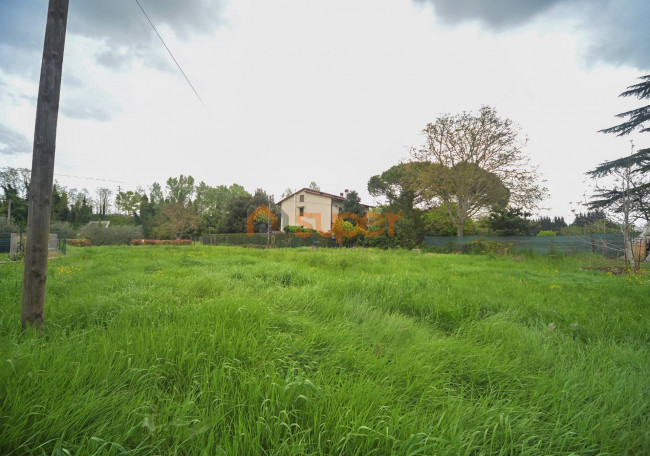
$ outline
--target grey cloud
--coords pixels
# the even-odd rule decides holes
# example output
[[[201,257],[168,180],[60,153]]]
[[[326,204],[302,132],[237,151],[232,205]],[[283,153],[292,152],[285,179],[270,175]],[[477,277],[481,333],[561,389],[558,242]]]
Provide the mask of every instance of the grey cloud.
[[[31,151],[31,143],[25,136],[18,132],[1,123],[0,124],[0,155],[16,155],[28,153]]]
[[[588,45],[587,56],[591,61],[603,60],[615,64],[632,64],[641,69],[650,70],[650,2],[646,0],[626,0],[624,1],[611,1],[603,8],[593,8],[591,16],[584,21],[591,38]]]
[[[97,56],[99,62],[110,67],[118,61],[123,65],[127,58],[142,58],[147,63],[165,68],[158,58],[146,58],[151,54],[162,54],[152,30],[135,1],[82,0],[70,2],[68,21],[68,33],[103,40],[108,49]],[[48,0],[0,0],[0,68],[9,72],[24,74],[40,64],[40,53],[43,42]],[[165,25],[179,38],[185,40],[192,36],[208,33],[220,25],[222,8],[225,0],[140,0],[152,21],[158,27]],[[20,54],[31,54],[28,61],[14,63]]]
[[[96,54],[95,56],[97,63],[108,68],[117,69],[121,69],[126,68],[130,65],[133,55],[125,54],[121,54],[112,50],[107,50]]]
[[[646,0],[494,0],[490,1],[480,0],[413,0],[419,3],[433,4],[436,15],[444,21],[454,24],[469,21],[476,21],[495,31],[499,31],[524,25],[538,18],[555,14],[559,16],[575,19],[587,37],[585,56],[591,63],[600,61],[616,65],[630,65],[642,69],[650,69],[650,2]]]
[[[116,108],[109,106],[101,106],[93,105],[92,100],[96,100],[98,99],[105,100],[105,97],[100,97],[89,95],[83,97],[79,96],[71,98],[66,98],[61,100],[60,108],[60,112],[68,118],[85,120],[106,121],[111,120],[116,110]]]
[[[575,2],[581,0],[494,0],[490,1],[478,0],[415,0],[421,3],[430,3],[434,5],[436,14],[443,19],[453,23],[476,20],[494,29],[500,29],[520,25],[550,9],[558,3]]]
[[[69,87],[80,88],[84,86],[83,80],[75,75],[71,69],[66,69],[62,75],[62,85]]]

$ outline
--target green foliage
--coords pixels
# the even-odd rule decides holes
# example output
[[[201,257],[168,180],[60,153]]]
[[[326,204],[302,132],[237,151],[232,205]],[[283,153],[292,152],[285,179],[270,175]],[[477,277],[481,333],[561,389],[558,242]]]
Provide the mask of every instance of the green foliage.
[[[201,233],[208,234],[219,232],[219,227],[224,224],[228,213],[228,206],[233,199],[237,197],[252,197],[241,185],[234,184],[229,187],[222,185],[215,187],[210,187],[202,181],[197,188],[196,197],[194,204],[201,219],[200,229]]]
[[[154,236],[160,239],[184,239],[194,234],[198,228],[200,220],[193,205],[177,201],[178,202],[167,202],[160,205],[154,220],[155,225],[153,230]]]
[[[74,237],[77,231],[71,223],[67,222],[56,221],[50,223],[50,232],[59,234],[61,236],[65,235],[67,237]]]
[[[543,231],[539,231],[536,236],[541,237],[547,237],[549,236],[554,237],[558,234],[554,231],[546,230],[541,230]]]
[[[54,183],[52,191],[51,208],[51,221],[63,222],[68,221],[69,217],[69,205],[68,196],[65,188],[56,183]]]
[[[429,236],[457,236],[457,227],[451,219],[445,206],[438,206],[422,214],[425,234]],[[471,219],[464,220],[463,235],[470,236],[476,233],[476,222]]]
[[[532,228],[532,224],[529,218],[531,214],[526,212],[519,208],[499,208],[494,210],[489,214],[488,221],[489,228],[499,236],[513,236],[530,235]]]
[[[360,217],[366,214],[367,210],[365,206],[361,204],[361,199],[356,191],[351,191],[346,195],[343,207],[343,213],[352,213],[356,214]]]
[[[483,212],[510,204],[533,209],[548,194],[547,189],[540,184],[537,171],[529,165],[529,158],[523,151],[526,142],[520,135],[518,127],[510,120],[500,118],[493,107],[483,106],[476,115],[469,112],[454,115],[445,114],[428,124],[422,132],[427,142],[418,149],[412,149],[412,160],[425,166],[417,169],[412,178],[412,185],[431,206],[445,205],[450,213],[450,218],[457,228],[457,236],[463,236],[464,220],[477,216]]]
[[[89,240],[94,246],[111,245],[129,245],[134,238],[143,238],[142,228],[139,226],[112,226],[106,227],[95,225],[88,225],[80,231],[81,238],[82,237]]]
[[[650,126],[644,124],[650,121],[650,105],[639,108],[616,115],[621,118],[628,117],[628,121],[613,127],[601,130],[600,131],[604,133],[612,133],[618,136],[623,136],[628,134],[639,128],[639,132],[650,132]],[[627,90],[620,94],[621,97],[628,97],[633,96],[642,99],[650,99],[650,75],[640,76],[641,82],[628,87]],[[650,152],[650,149],[646,152]]]
[[[118,192],[115,199],[115,204],[120,211],[129,215],[135,215],[140,208],[140,204],[142,200],[142,194],[130,190],[123,192]]]
[[[535,234],[540,231],[553,231],[557,233],[568,226],[566,223],[563,216],[556,216],[552,219],[548,216],[544,216],[536,219],[532,221],[531,234]]]
[[[650,450],[648,437],[650,310],[647,305],[648,274],[632,277],[609,275],[594,268],[610,266],[595,258],[515,258],[485,255],[435,255],[361,249],[254,249],[190,246],[69,248],[68,256],[49,263],[45,329],[40,333],[21,330],[19,311],[22,264],[0,266],[0,386],[2,406],[0,453],[25,455],[187,455],[222,454],[263,455],[571,455],[644,455]]]
[[[618,178],[619,182],[615,182],[607,187],[599,186],[589,204],[590,209],[599,209],[617,213],[625,213],[624,219],[628,220],[631,215],[642,218],[647,222],[650,221],[650,182],[647,177],[650,173],[650,148],[645,148],[631,153],[630,155],[602,163],[594,169],[586,173],[595,179],[601,177],[610,176]],[[611,133],[621,136],[627,135],[638,129],[639,132],[649,133],[650,111],[650,104],[633,110],[618,114],[617,117],[628,118],[627,122],[600,131],[604,133]],[[628,87],[620,96],[625,97],[633,96],[642,99],[650,99],[650,75],[640,76],[641,82]]]
[[[88,239],[82,238],[67,238],[66,241],[68,246],[79,247],[88,247],[92,246],[92,244]]]
[[[226,215],[220,220],[219,233],[246,233],[248,217],[261,205],[269,206],[269,196],[263,189],[257,189],[254,195],[247,194],[239,194],[230,199],[226,206]],[[254,232],[266,232],[267,228],[266,218],[261,216],[254,221]],[[271,203],[271,211],[280,219],[280,212],[277,204]]]
[[[414,176],[427,164],[417,163],[401,163],[390,168],[379,175],[372,176],[368,182],[368,192],[375,197],[385,197],[388,201],[388,205],[392,210],[404,213],[414,210],[415,206],[420,200],[420,195],[418,191],[418,186],[413,182]]]
[[[508,252],[508,247],[506,243],[499,242],[495,241],[489,241],[480,239],[478,240],[472,241],[464,245],[462,249],[463,253],[467,253],[476,255],[479,254],[487,254],[491,253],[498,254],[504,254]]]
[[[23,228],[26,226],[27,216],[28,212],[27,199],[21,197],[19,191],[9,183],[7,183],[2,186],[3,194],[3,198],[0,204],[0,213],[6,216],[8,212],[9,204],[9,200],[11,200],[11,223]]]
[[[88,223],[92,218],[92,206],[89,202],[86,195],[82,195],[75,200],[70,209],[68,221],[77,228]]]
[[[18,232],[20,228],[19,226],[13,223],[13,221],[7,219],[6,215],[0,215],[0,233],[5,233]]]
[[[308,233],[306,232],[314,233],[317,231],[316,230],[312,228],[307,228],[302,226],[286,225],[283,229],[285,233],[290,233],[292,234],[297,232]]]
[[[180,203],[185,205],[190,202],[195,193],[194,180],[193,176],[185,176],[181,174],[178,178],[171,177],[166,181],[167,193],[166,201],[172,203]]]

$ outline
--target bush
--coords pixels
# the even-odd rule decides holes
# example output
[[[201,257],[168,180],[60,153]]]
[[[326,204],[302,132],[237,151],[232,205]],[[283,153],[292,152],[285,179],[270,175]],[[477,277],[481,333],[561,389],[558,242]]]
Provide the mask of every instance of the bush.
[[[301,232],[305,233],[309,232],[312,233],[316,233],[316,230],[312,228],[308,228],[300,226],[296,226],[288,225],[284,227],[284,232],[288,234],[291,233]]]
[[[81,236],[87,239],[95,246],[106,245],[129,245],[133,239],[141,239],[143,235],[141,226],[112,226],[106,227],[94,225],[88,225],[81,230]]]
[[[90,240],[83,238],[69,238],[65,240],[67,244],[74,247],[88,247],[92,246],[92,244]]]
[[[13,223],[13,221],[7,219],[6,215],[0,215],[0,232],[7,233],[15,232],[19,232],[19,227]]]
[[[144,239],[132,239],[131,244],[135,246],[142,245],[170,245],[179,246],[188,245],[192,245],[192,240],[188,239],[174,240],[166,240]]]
[[[494,241],[488,241],[480,239],[478,240],[472,241],[466,244],[462,248],[462,252],[472,254],[485,254],[489,253],[504,254],[508,252],[508,247],[505,243]]]
[[[539,237],[555,236],[558,234],[554,231],[548,230],[542,230],[536,235]]]
[[[77,231],[69,222],[65,221],[57,221],[50,223],[50,233],[58,233],[59,237],[63,237],[63,235],[70,236],[75,236]]]

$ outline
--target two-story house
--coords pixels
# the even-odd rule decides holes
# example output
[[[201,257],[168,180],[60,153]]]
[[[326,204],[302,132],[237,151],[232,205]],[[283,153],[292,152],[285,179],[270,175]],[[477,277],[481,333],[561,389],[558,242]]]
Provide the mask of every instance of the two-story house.
[[[338,195],[327,193],[307,188],[304,188],[283,199],[277,203],[280,207],[281,213],[281,229],[283,230],[285,226],[301,226],[323,232],[331,230],[335,221],[339,214],[343,213],[343,207],[348,191],[348,190]],[[365,206],[370,210],[371,206]]]

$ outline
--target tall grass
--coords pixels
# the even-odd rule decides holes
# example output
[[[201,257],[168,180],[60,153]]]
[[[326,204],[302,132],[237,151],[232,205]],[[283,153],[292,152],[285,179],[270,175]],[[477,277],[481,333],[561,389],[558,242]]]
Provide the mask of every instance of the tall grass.
[[[301,249],[272,251],[221,247],[126,247],[70,248],[68,256],[50,262],[45,328],[41,334],[20,331],[19,312],[21,273],[19,264],[0,265],[0,454],[20,455],[63,454],[156,455],[243,454],[449,455],[648,454],[650,450],[650,320],[649,277],[615,276],[583,269],[584,258],[521,258],[417,254],[406,251]]]

